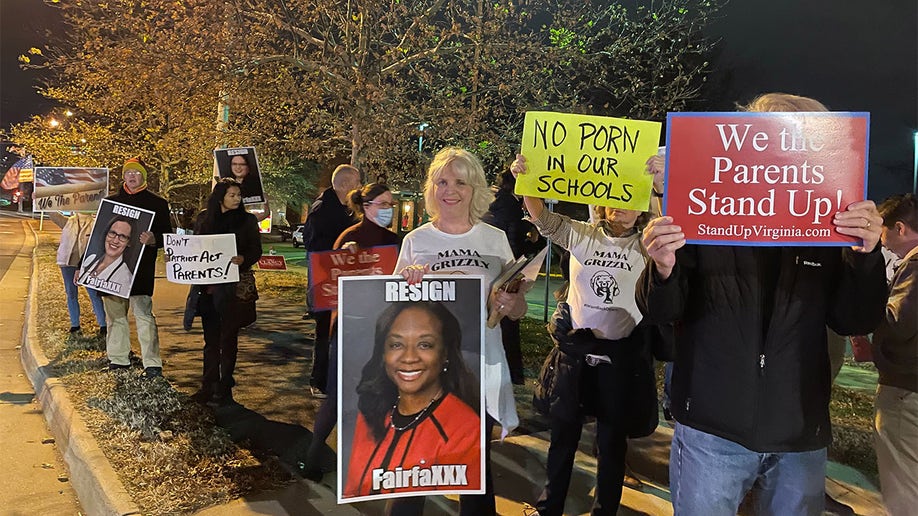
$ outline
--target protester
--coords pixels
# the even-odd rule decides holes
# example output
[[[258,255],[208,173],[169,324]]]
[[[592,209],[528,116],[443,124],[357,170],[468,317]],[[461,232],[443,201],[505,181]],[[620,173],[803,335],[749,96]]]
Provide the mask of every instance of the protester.
[[[78,287],[75,281],[81,260],[88,244],[92,229],[94,218],[93,214],[74,212],[68,217],[64,217],[61,213],[53,212],[48,215],[52,221],[61,228],[61,238],[56,257],[57,263],[60,268],[67,298],[67,305],[71,326],[69,332],[73,333],[81,333],[80,310]],[[99,328],[99,336],[105,337],[107,332],[103,302],[99,293],[94,289],[86,288]]]
[[[889,198],[880,205],[879,211],[883,218],[881,240],[884,246],[902,259],[891,280],[885,316],[873,334],[872,353],[879,377],[875,406],[875,441],[881,488],[884,502],[891,516],[914,514],[918,504],[918,200],[912,193]]]
[[[405,237],[396,268],[410,284],[419,283],[425,274],[483,274],[490,283],[500,275],[502,268],[513,260],[512,251],[503,232],[480,221],[492,199],[481,163],[475,156],[464,150],[448,147],[437,153],[429,167],[424,193],[425,207],[432,220],[414,230]],[[485,377],[483,381],[488,416],[486,426],[486,494],[460,496],[460,514],[478,516],[496,513],[495,501],[489,461],[491,428],[497,423],[502,426],[501,436],[505,436],[517,426],[518,419],[509,371],[501,340],[500,327],[486,329],[484,346],[485,360]],[[511,294],[502,290],[489,297],[489,306],[502,316],[518,319],[525,315],[527,307],[524,295],[520,292]],[[423,513],[424,498],[397,499],[390,503],[390,509],[400,514]],[[456,260],[457,255],[466,259]]]
[[[124,181],[122,189],[108,199],[113,201],[154,212],[151,230],[140,233],[139,243],[145,246],[135,273],[129,299],[108,295],[102,296],[108,328],[106,347],[111,369],[121,369],[130,367],[130,330],[127,315],[129,307],[133,313],[140,345],[145,378],[154,378],[162,375],[162,362],[160,357],[158,331],[152,308],[152,296],[154,289],[155,266],[157,250],[164,245],[163,234],[172,232],[169,206],[167,202],[147,189],[147,167],[138,157],[126,161],[122,169]]]
[[[882,220],[872,200],[852,203],[833,217],[836,232],[859,239],[861,244],[848,248],[817,247],[687,246],[677,219],[667,216],[650,221],[641,238],[653,263],[643,272],[636,296],[643,316],[655,323],[679,322],[672,388],[672,409],[676,422],[670,457],[670,482],[675,513],[697,515],[734,515],[745,493],[758,481],[756,514],[821,514],[823,509],[826,448],[832,437],[829,417],[830,375],[826,339],[826,324],[841,335],[866,334],[881,321],[886,296],[882,256],[878,245]],[[804,97],[775,93],[760,96],[745,108],[750,111],[827,111],[820,102]]]
[[[332,186],[323,191],[310,209],[303,231],[306,253],[332,250],[335,241],[342,232],[355,222],[346,205],[348,193],[360,187],[360,172],[355,167],[348,165],[339,165],[332,174]],[[331,311],[319,311],[312,314],[315,321],[315,337],[313,365],[310,381],[313,396],[324,399],[327,395],[327,374],[329,363],[329,341],[331,317]]]
[[[351,210],[361,218],[360,222],[343,231],[334,244],[335,249],[350,249],[354,251],[360,248],[401,244],[401,238],[387,228],[392,223],[394,200],[388,186],[380,183],[371,183],[360,189],[356,189],[350,193],[348,201]],[[316,414],[312,438],[302,473],[304,477],[316,481],[320,480],[323,473],[320,466],[320,454],[328,437],[336,424],[338,402],[337,379],[338,368],[337,359],[337,341],[334,320],[331,324],[329,363],[327,374],[328,398],[324,400]],[[393,271],[384,271],[388,274]]]
[[[237,254],[229,261],[239,267],[240,282],[197,286],[199,293],[197,311],[201,315],[204,337],[202,387],[192,396],[197,402],[221,405],[233,403],[232,388],[236,383],[233,375],[237,356],[239,329],[255,321],[256,316],[255,303],[257,295],[249,295],[244,288],[240,291],[239,287],[246,282],[255,283],[251,268],[262,255],[261,241],[256,217],[246,212],[242,204],[242,195],[240,185],[231,179],[224,179],[216,184],[207,204],[207,210],[199,214],[195,226],[195,234],[207,235],[234,234]]]
[[[488,210],[482,217],[482,221],[504,231],[514,256],[517,259],[524,255],[524,249],[527,243],[527,232],[530,226],[528,222],[523,220],[522,201],[514,195],[515,177],[509,172],[503,172],[500,177],[494,201],[489,205]],[[521,348],[520,321],[508,318],[502,318],[500,322],[504,349],[506,354],[512,382],[519,385],[524,384],[523,362]]]
[[[546,365],[552,370],[542,375],[543,410],[550,418],[551,440],[548,452],[546,485],[535,506],[541,516],[559,516],[563,513],[585,414],[596,416],[598,457],[597,478],[591,514],[616,514],[621,500],[628,437],[642,437],[651,434],[657,425],[657,402],[651,346],[654,338],[660,338],[657,328],[645,323],[635,303],[634,288],[647,260],[641,245],[639,231],[650,218],[651,213],[619,208],[594,207],[594,224],[574,220],[547,210],[542,199],[524,196],[523,200],[531,219],[540,233],[570,252],[570,282],[566,303],[559,303],[550,327],[556,346]],[[510,170],[516,174],[526,173],[526,157],[518,155]],[[662,167],[658,167],[653,190],[662,192]],[[598,254],[616,259],[595,260]]]
[[[417,466],[428,468],[437,465],[465,465],[466,479],[470,486],[480,485],[480,417],[473,408],[480,404],[478,380],[465,364],[461,350],[462,330],[457,319],[444,304],[433,302],[407,302],[393,304],[381,313],[377,321],[372,355],[363,368],[358,387],[358,411],[344,493],[348,497],[416,490],[454,489],[451,485],[430,486],[418,485],[389,489],[373,487],[374,470],[409,470]]]

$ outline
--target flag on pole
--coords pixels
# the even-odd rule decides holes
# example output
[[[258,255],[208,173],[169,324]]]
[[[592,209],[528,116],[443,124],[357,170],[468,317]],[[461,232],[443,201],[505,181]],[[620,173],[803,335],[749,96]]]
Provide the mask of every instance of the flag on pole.
[[[33,163],[32,156],[30,155],[19,160],[11,166],[4,176],[0,184],[0,188],[8,190],[12,190],[18,188],[21,180],[21,173],[26,173],[28,178],[32,175]]]

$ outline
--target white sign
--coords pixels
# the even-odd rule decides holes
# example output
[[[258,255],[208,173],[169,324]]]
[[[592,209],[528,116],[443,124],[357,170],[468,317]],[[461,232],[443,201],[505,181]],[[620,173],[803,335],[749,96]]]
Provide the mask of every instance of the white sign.
[[[190,235],[164,234],[164,246],[166,265],[166,272],[168,281],[181,284],[219,284],[239,281],[239,267],[229,261],[237,254],[234,234],[205,235]]]

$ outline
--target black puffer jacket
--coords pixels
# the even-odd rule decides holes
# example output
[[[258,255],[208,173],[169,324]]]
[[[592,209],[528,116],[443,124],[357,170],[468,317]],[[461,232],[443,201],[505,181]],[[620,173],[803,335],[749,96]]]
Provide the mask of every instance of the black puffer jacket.
[[[677,251],[677,264],[670,278],[660,282],[653,264],[645,270],[638,284],[637,302],[646,320],[657,323],[676,322],[676,356],[672,387],[672,412],[678,422],[737,443],[756,452],[788,452],[813,450],[825,447],[832,441],[828,410],[830,391],[830,371],[826,337],[826,325],[842,335],[865,334],[873,330],[883,316],[886,292],[883,257],[878,251],[864,255],[850,249],[789,247],[772,248],[689,245]]]

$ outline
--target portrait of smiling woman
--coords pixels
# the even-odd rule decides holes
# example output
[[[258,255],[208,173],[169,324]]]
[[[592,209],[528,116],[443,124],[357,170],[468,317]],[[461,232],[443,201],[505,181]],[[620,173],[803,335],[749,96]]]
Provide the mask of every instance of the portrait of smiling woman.
[[[364,366],[357,389],[358,411],[343,497],[355,497],[389,493],[465,489],[478,489],[481,485],[481,421],[477,411],[480,404],[478,380],[465,364],[461,351],[462,331],[455,315],[440,302],[400,302],[387,307],[377,318],[372,355]],[[433,465],[465,465],[467,485],[389,485],[379,482],[379,471],[409,470],[416,466],[426,469]]]
[[[133,279],[133,271],[136,260],[136,254],[131,251],[138,247],[139,232],[135,229],[136,221],[120,215],[116,215],[109,220],[102,234],[102,238],[95,241],[82,262],[82,267],[78,279],[79,283],[95,288],[103,292],[110,293],[123,297],[128,297]]]

